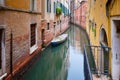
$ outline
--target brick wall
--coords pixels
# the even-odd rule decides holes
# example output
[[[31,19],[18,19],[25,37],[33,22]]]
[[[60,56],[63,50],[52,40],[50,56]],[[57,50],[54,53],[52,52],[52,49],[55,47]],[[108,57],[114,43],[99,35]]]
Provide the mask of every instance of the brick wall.
[[[54,37],[53,33],[54,35],[54,21],[51,20],[49,21],[50,25],[50,29],[48,30],[46,30],[47,22],[46,20],[42,21],[41,20],[41,15],[32,13],[33,14],[23,12],[11,11],[1,11],[0,14],[0,23],[1,25],[5,25],[6,26],[5,29],[5,45],[6,49],[5,47],[6,57],[6,68],[8,75],[10,71],[10,39],[11,41],[10,37],[11,31],[12,29],[13,39],[13,69],[14,69],[13,73],[17,73],[16,71],[21,69],[21,67],[22,67],[26,64],[28,60],[32,59],[32,58],[34,54],[39,52],[39,50],[41,50],[42,39],[41,35],[42,37],[41,30],[44,29],[45,29],[44,36],[44,42],[46,46],[53,38]],[[30,24],[34,24],[32,23],[37,23],[37,45],[38,47],[37,52],[36,51],[32,54],[30,54]],[[69,21],[68,17],[62,17],[61,22],[61,33],[63,32],[69,27],[68,22]],[[58,25],[56,25],[56,31],[55,29],[56,35],[58,35],[60,34],[60,24]]]
[[[53,38],[53,21],[51,20],[48,22],[46,21],[48,20],[42,20],[41,23],[41,28],[44,29],[44,34],[43,32],[44,38],[44,46],[46,46]],[[49,29],[48,31],[47,29],[48,24],[47,26],[47,24],[49,23]]]
[[[80,26],[85,29],[86,29],[86,20],[87,6],[87,1],[83,2],[81,2],[81,4],[78,8],[74,10],[74,20],[75,24],[76,24]]]
[[[13,37],[13,68],[14,66],[14,65],[18,65],[19,66],[22,62],[20,61],[20,57],[21,58],[26,55],[29,56],[27,57],[32,56],[28,53],[30,53],[30,24],[33,23],[37,23],[37,43],[38,47],[41,47],[41,30],[40,32],[41,28],[40,29],[41,25],[40,27],[41,20],[40,22],[41,17],[40,15],[25,13],[21,12],[9,11],[5,11],[4,14],[0,14],[0,17],[1,15],[3,19],[4,17],[3,21],[4,19],[3,23],[1,20],[0,22],[2,22],[1,24],[5,25],[6,26],[5,31],[5,42],[6,50],[5,48],[6,54],[6,66],[7,72],[9,72],[10,60],[10,34],[12,29]]]
[[[55,36],[57,36],[62,33],[69,27],[68,23],[69,21],[68,17],[62,17],[61,21],[61,25],[60,22],[58,25],[57,20],[53,21],[54,20],[50,20],[49,23],[50,28],[51,29],[47,30],[47,22],[48,24],[47,20],[42,20],[41,23],[41,28],[44,29],[44,43],[45,47],[54,37]],[[55,27],[54,29],[54,22],[56,22]],[[60,25],[61,27],[61,33],[60,30]],[[54,31],[55,31],[55,32],[54,33]]]

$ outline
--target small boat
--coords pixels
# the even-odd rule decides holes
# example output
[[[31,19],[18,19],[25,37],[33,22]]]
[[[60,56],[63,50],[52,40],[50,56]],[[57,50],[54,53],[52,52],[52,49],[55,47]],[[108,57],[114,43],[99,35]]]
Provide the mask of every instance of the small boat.
[[[56,37],[51,41],[51,45],[54,46],[56,46],[60,44],[61,43],[62,43],[67,39],[68,35],[69,34],[63,34],[61,35]]]

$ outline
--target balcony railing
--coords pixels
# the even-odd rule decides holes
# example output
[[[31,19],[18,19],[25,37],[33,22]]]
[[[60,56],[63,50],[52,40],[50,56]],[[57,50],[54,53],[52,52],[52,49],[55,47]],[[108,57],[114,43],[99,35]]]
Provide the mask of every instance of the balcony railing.
[[[101,44],[101,46],[92,46],[90,45],[84,46],[84,63],[85,69],[84,67],[85,76],[85,80],[93,80],[93,79],[92,75],[95,74],[99,76],[103,75],[110,76],[109,67],[109,56],[110,48]]]

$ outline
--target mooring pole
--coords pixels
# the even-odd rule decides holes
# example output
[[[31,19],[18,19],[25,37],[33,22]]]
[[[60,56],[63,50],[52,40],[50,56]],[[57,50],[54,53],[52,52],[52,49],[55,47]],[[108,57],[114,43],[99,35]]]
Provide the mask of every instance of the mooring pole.
[[[10,40],[10,68],[11,80],[13,80],[13,75],[12,70],[13,72],[13,67],[12,62],[14,61],[12,61],[13,49],[13,36],[12,31],[11,29]]]

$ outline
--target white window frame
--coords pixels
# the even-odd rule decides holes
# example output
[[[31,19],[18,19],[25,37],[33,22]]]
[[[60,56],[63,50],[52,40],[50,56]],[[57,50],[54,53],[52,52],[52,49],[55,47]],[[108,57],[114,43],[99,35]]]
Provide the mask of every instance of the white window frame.
[[[2,48],[1,53],[2,65],[1,63],[0,75],[3,75],[1,76],[0,76],[0,80],[4,77],[5,77],[7,73],[5,73],[6,71],[6,62],[5,49],[5,29],[4,31],[5,25],[0,25],[0,29],[3,29],[2,34],[2,42],[1,46]]]
[[[0,6],[4,6],[4,0],[0,0]]]
[[[30,0],[30,11],[36,11],[37,9],[37,4],[36,0]],[[32,3],[33,2],[35,3]]]
[[[47,13],[51,13],[52,12],[51,9],[52,5],[52,1],[50,0],[46,0],[46,7]]]
[[[35,45],[34,44],[31,48],[31,23],[30,26],[30,54],[31,54],[38,48],[37,43],[37,23],[32,23],[35,24],[36,24],[36,30],[35,28],[36,38],[35,36],[36,40]]]

